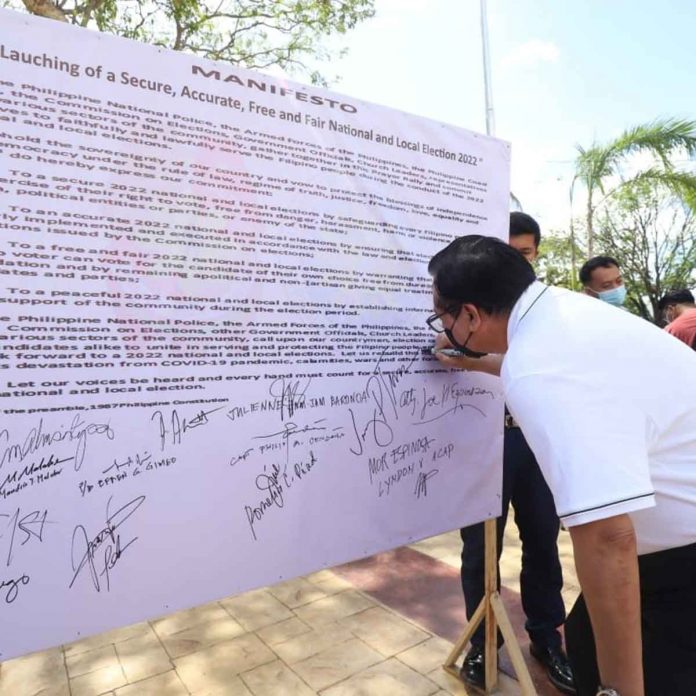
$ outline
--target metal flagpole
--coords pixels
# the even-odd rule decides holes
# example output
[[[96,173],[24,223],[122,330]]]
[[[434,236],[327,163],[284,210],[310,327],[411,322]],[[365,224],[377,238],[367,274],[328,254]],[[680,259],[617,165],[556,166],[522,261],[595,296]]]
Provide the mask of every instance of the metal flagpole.
[[[493,102],[489,42],[487,15],[487,4],[486,0],[480,0],[480,9],[481,29],[483,60],[483,68],[485,99],[486,119],[486,131],[488,135],[495,136],[495,119]],[[519,199],[510,190],[510,201],[511,209],[515,210],[522,211],[522,205]]]
[[[481,30],[483,57],[483,66],[485,97],[486,117],[486,131],[488,135],[495,136],[495,126],[491,79],[489,43],[487,16],[487,5],[486,0],[480,0]]]

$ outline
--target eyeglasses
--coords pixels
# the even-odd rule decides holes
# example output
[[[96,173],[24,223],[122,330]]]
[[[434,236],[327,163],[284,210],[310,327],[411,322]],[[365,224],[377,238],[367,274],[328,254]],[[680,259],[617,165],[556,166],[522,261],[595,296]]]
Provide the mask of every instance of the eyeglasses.
[[[440,313],[434,313],[425,320],[430,329],[437,333],[443,333],[447,330],[442,321],[442,317],[448,314],[452,315],[456,321],[461,311],[461,307],[456,309],[456,314],[453,313],[453,308],[447,309]]]

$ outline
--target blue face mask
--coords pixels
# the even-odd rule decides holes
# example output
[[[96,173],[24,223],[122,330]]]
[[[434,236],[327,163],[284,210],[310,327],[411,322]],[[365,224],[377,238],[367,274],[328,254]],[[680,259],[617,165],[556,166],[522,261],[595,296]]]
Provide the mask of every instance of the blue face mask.
[[[607,291],[598,292],[597,295],[599,299],[612,305],[619,307],[623,305],[626,297],[626,289],[624,285],[619,286]]]

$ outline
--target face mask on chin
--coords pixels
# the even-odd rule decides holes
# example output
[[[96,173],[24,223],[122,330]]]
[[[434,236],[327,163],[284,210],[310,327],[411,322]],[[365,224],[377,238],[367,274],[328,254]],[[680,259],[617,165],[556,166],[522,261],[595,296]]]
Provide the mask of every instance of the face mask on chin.
[[[469,335],[464,343],[465,344],[460,344],[455,338],[451,330],[446,328],[444,332],[448,339],[455,348],[465,356],[471,358],[478,359],[488,355],[488,353],[476,351],[468,348],[466,344],[468,343],[473,333],[470,331]]]
[[[615,288],[597,293],[599,299],[612,305],[619,307],[623,305],[626,297],[626,288],[623,284]]]

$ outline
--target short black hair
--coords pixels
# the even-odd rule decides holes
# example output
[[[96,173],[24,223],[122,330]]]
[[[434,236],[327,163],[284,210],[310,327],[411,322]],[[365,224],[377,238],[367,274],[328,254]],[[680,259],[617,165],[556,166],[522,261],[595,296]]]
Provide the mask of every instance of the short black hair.
[[[433,284],[439,299],[438,304],[452,313],[466,303],[470,303],[490,314],[507,314],[527,288],[536,278],[533,268],[519,252],[498,238],[479,235],[467,235],[456,239],[434,256],[427,267],[433,278]]]
[[[667,293],[658,301],[658,310],[663,311],[668,305],[685,304],[694,304],[696,301],[692,292],[687,289],[682,289],[678,290],[674,290]]]
[[[590,282],[593,271],[598,268],[607,268],[613,266],[620,268],[619,263],[612,257],[599,255],[592,258],[585,262],[579,272],[579,277],[580,281],[583,285],[587,285]]]
[[[533,217],[523,212],[515,211],[510,214],[509,236],[512,237],[528,234],[532,234],[534,238],[534,245],[538,249],[541,239],[541,235],[540,226]]]

